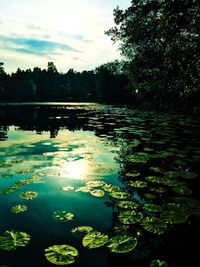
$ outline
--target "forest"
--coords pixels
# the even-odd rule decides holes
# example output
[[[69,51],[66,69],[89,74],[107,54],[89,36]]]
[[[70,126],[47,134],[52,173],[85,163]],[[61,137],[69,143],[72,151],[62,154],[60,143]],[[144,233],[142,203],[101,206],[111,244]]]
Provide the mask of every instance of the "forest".
[[[121,10],[118,6],[114,11],[114,20],[115,26],[109,29],[105,32],[113,41],[118,43],[123,60],[105,63],[93,70],[87,70],[80,72],[70,69],[65,73],[59,73],[53,62],[48,62],[47,69],[42,69],[36,66],[32,69],[22,70],[18,68],[16,72],[8,75],[4,69],[4,62],[0,63],[0,102],[15,101],[82,101],[117,104],[127,104],[131,106],[137,106],[145,108],[152,108],[156,110],[195,113],[199,113],[199,107],[200,87],[199,83],[200,73],[200,40],[199,36],[200,28],[200,3],[196,0],[182,0],[178,1],[168,0],[134,0],[126,10]]]

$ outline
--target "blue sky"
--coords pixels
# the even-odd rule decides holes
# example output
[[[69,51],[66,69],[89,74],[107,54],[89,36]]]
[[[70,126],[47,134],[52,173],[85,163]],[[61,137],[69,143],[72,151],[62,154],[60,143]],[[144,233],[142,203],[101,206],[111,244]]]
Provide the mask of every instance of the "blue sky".
[[[103,33],[114,25],[113,18],[113,10],[117,5],[124,9],[130,5],[131,0],[27,0],[0,0],[0,61],[5,63],[5,71],[10,72],[14,71],[19,67],[22,69],[31,68],[38,66],[45,69],[48,61],[53,61],[59,71],[66,72],[69,68],[73,68],[78,71],[92,69],[99,65],[119,58],[119,52],[108,36]]]

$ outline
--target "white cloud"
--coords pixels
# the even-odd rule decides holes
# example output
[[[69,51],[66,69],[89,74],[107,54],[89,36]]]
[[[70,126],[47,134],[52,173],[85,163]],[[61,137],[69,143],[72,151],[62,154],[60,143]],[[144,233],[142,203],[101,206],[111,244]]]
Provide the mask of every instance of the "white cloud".
[[[103,63],[116,59],[119,55],[116,45],[113,45],[109,37],[104,34],[104,31],[110,28],[113,24],[113,9],[118,5],[123,8],[129,6],[130,0],[72,0],[16,0],[0,0],[1,17],[0,28],[0,43],[0,52],[3,56],[0,60],[5,62],[5,69],[10,72],[15,71],[18,66],[22,68],[31,68],[35,66],[46,67],[48,60],[53,60],[60,71],[65,71],[71,67],[77,70],[90,69]],[[29,52],[23,48],[15,50],[5,43],[5,38],[10,39],[11,42],[17,38],[27,42],[20,44],[31,51]],[[52,49],[46,49],[45,51],[50,53],[43,53],[42,48],[39,55],[32,45],[27,47],[28,40],[37,42],[37,46],[41,42],[43,47],[49,43]],[[71,51],[64,48],[71,47]],[[58,44],[57,47],[52,44]],[[16,41],[12,46],[16,45]],[[4,44],[3,41],[2,35],[4,38]],[[82,51],[81,53],[75,51]]]

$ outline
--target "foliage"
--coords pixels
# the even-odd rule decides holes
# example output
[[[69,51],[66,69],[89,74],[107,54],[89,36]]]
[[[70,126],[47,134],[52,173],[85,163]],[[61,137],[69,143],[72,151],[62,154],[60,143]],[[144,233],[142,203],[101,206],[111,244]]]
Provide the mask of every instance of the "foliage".
[[[12,230],[10,231],[8,230],[4,232],[3,235],[0,236],[0,248],[4,250],[11,251],[9,250],[14,250],[19,246],[25,246],[29,243],[30,239],[30,235],[24,232],[20,232]]]

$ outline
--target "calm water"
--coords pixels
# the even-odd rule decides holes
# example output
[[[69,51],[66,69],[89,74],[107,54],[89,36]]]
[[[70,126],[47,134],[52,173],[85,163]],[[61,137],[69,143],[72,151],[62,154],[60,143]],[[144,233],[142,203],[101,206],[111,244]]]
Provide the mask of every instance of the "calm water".
[[[47,247],[60,244],[67,244],[76,248],[79,252],[79,256],[71,266],[116,266],[117,262],[124,264],[124,259],[128,260],[125,266],[147,266],[155,258],[160,258],[167,261],[171,267],[196,266],[200,265],[200,260],[197,249],[193,244],[200,236],[199,222],[200,214],[200,206],[195,207],[195,213],[180,223],[168,223],[167,233],[158,236],[141,229],[141,225],[129,223],[124,225],[129,235],[140,233],[144,238],[140,237],[136,249],[126,254],[111,253],[106,246],[91,249],[82,246],[82,239],[86,233],[79,235],[70,232],[74,228],[80,226],[91,226],[96,230],[111,237],[116,235],[117,231],[122,232],[123,226],[118,218],[120,212],[116,201],[103,186],[93,187],[86,187],[90,181],[101,181],[105,184],[119,186],[119,191],[129,192],[128,200],[136,200],[140,212],[145,202],[152,203],[152,199],[145,198],[145,194],[150,193],[155,195],[156,201],[163,209],[171,202],[174,197],[188,197],[199,201],[199,166],[200,152],[199,123],[198,118],[172,115],[156,114],[152,112],[142,112],[125,108],[92,104],[71,104],[67,105],[54,103],[42,105],[36,103],[35,105],[0,105],[0,215],[0,236],[7,230],[14,230],[28,233],[31,238],[29,244],[24,247],[17,247],[16,250],[8,251],[1,249],[0,254],[0,265],[14,267],[24,266],[37,267],[54,266],[44,257],[44,251]],[[129,187],[130,177],[127,173],[139,173],[138,180],[142,181],[146,177],[154,175],[152,167],[160,170],[158,177],[173,176],[172,172],[177,174],[172,179],[177,180],[180,175],[185,176],[185,181],[178,185],[183,187],[181,192],[165,184],[164,189],[164,194],[155,188],[161,182],[151,181],[145,189],[136,185]],[[74,215],[73,219],[65,222],[56,220],[54,212],[65,211]],[[18,204],[26,205],[27,211],[19,213],[12,213],[11,208]],[[24,199],[21,194],[27,191],[37,192],[37,197],[31,200]],[[132,154],[130,159],[130,151],[122,149],[129,147],[134,141],[139,144],[131,147]],[[142,212],[144,217],[154,216],[151,211]],[[38,177],[30,183],[21,181],[29,181],[33,177]]]

